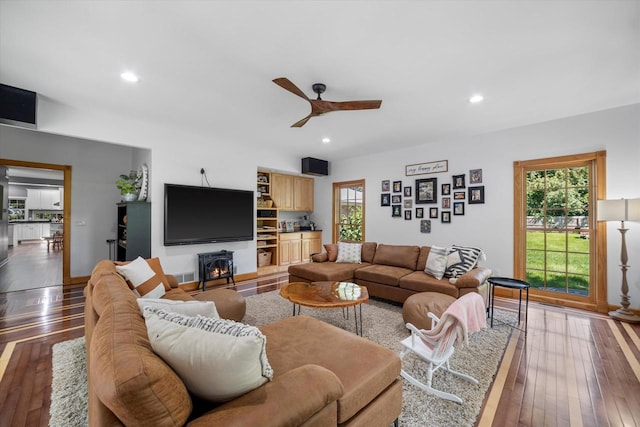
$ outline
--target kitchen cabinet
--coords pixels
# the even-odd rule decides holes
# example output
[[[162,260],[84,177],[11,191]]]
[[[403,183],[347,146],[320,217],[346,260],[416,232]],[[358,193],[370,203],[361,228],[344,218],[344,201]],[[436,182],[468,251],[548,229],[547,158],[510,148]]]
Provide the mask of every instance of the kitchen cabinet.
[[[60,190],[34,189],[27,189],[27,195],[25,207],[27,211],[32,210],[62,210],[61,195],[62,194]]]
[[[301,247],[301,258],[302,262],[311,262],[311,255],[322,252],[322,232],[311,231],[313,232],[302,232]]]
[[[313,178],[304,177],[282,174],[274,174],[271,174],[271,197],[276,207],[281,210],[290,211],[303,211],[312,212],[314,207],[313,205],[314,195],[314,182]]]
[[[39,240],[45,237],[49,237],[51,234],[50,227],[50,223],[30,223],[13,223],[13,245],[15,246],[24,240]]]

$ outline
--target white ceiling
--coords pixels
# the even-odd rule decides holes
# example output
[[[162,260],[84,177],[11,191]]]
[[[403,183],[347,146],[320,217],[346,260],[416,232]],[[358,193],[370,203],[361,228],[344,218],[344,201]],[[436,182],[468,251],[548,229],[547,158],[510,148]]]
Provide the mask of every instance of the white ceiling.
[[[0,82],[35,91],[47,99],[71,109],[98,111],[137,120],[141,127],[161,123],[182,128],[200,136],[250,144],[264,144],[293,153],[328,159],[433,142],[443,141],[640,102],[640,1],[259,1],[0,1]],[[317,81],[328,85],[323,100],[383,99],[381,110],[338,112],[311,119],[302,129],[288,127],[309,113],[308,103],[270,82],[284,75],[312,97],[311,85]],[[126,69],[139,73],[141,81],[134,85],[121,82],[119,74]],[[467,99],[476,92],[485,95],[484,103],[471,105]],[[333,140],[326,146],[319,141],[326,135]]]

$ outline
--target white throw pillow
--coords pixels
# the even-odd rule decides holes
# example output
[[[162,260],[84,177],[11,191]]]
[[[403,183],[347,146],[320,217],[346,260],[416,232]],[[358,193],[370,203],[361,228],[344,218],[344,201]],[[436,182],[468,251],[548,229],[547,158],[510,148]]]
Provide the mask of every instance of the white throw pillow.
[[[148,298],[138,298],[137,302],[140,308],[141,314],[144,314],[144,307],[149,307],[157,309],[164,309],[164,310],[188,316],[195,316],[199,315],[212,318],[219,319],[220,317],[213,301],[184,301],[164,299]]]
[[[362,244],[358,243],[352,243],[338,242],[338,254],[335,263],[361,263],[361,258]]]
[[[445,271],[447,267],[448,253],[448,248],[440,247],[436,246],[432,246],[430,249],[425,268],[425,273],[429,274],[439,280],[443,278]]]
[[[202,316],[191,317],[145,307],[144,314],[148,335],[153,349],[180,377],[189,391],[199,397],[210,401],[219,402],[227,401],[250,391],[272,379],[273,371],[267,360],[266,351],[266,337],[255,327],[228,320],[207,318]]]
[[[478,248],[457,246],[455,245],[448,249],[449,251],[447,264],[447,268],[445,272],[444,277],[456,279],[472,269],[477,263],[479,259],[485,259],[483,251]]]
[[[124,265],[116,265],[116,271],[123,276],[128,282],[129,286],[137,297],[150,298],[161,298],[165,293],[165,287],[161,279],[141,256],[129,263]]]

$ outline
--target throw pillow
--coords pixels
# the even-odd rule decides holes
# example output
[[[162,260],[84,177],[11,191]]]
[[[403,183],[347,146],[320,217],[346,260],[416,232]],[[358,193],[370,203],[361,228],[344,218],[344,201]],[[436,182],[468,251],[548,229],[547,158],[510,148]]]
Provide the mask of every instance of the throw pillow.
[[[447,257],[447,266],[444,277],[456,279],[472,269],[476,264],[480,257],[484,258],[484,254],[482,250],[478,248],[457,246],[455,245],[449,249],[449,253]]]
[[[430,249],[425,268],[425,273],[429,274],[439,280],[443,278],[445,271],[447,267],[448,253],[448,248],[440,247],[436,246],[432,246]]]
[[[166,291],[172,290],[172,288],[161,266],[159,258],[155,257],[156,258],[152,258],[146,259],[146,262],[162,281],[164,285]],[[119,262],[121,261],[116,261],[113,263],[117,266],[121,266],[129,264],[132,261]]]
[[[361,263],[361,252],[362,244],[358,243],[351,243],[339,242],[338,245],[338,255],[337,253],[336,263]]]
[[[334,244],[325,244],[324,247],[328,255],[328,261],[331,262],[335,262],[337,258],[338,252],[338,245]]]
[[[227,401],[250,391],[272,379],[273,371],[267,360],[266,351],[266,337],[255,327],[228,320],[207,318],[202,316],[192,317],[145,307],[144,314],[148,335],[153,349],[180,377],[189,391],[199,397],[210,401],[219,402]]]
[[[164,299],[148,298],[138,298],[137,301],[141,314],[144,314],[144,307],[150,307],[156,309],[160,309],[188,316],[195,316],[199,315],[219,319],[220,317],[213,301],[185,301]]]
[[[162,280],[143,258],[139,257],[125,265],[116,265],[116,271],[126,279],[129,286],[138,297],[151,298],[161,298],[165,293],[165,287]]]

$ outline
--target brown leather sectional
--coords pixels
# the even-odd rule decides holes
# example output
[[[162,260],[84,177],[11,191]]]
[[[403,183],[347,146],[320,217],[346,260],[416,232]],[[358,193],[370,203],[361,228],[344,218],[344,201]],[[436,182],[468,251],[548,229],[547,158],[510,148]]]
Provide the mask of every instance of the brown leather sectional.
[[[422,292],[437,292],[457,298],[469,292],[479,292],[486,301],[487,295],[486,279],[491,276],[491,270],[483,267],[476,267],[458,278],[455,284],[450,283],[448,278],[437,279],[424,271],[431,246],[389,245],[366,242],[362,244],[361,264],[338,263],[329,261],[325,252],[314,257],[314,262],[288,266],[289,282],[342,281],[347,281],[366,286],[370,296],[403,303],[410,295]]]
[[[399,357],[392,351],[354,334],[307,316],[290,317],[260,328],[267,339],[267,357],[274,371],[273,380],[231,401],[221,404],[203,401],[192,396],[178,376],[152,349],[136,298],[110,261],[102,261],[97,264],[85,289],[85,326],[87,357],[90,426],[279,426],[335,426],[388,425],[398,418],[402,408],[402,387],[399,378],[401,365]],[[238,295],[212,290],[198,295],[199,299],[214,301],[221,316],[243,317],[244,313],[244,299],[239,306]],[[166,293],[166,298],[186,300],[192,298],[180,289],[172,289]]]

